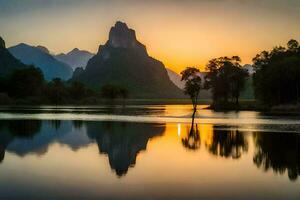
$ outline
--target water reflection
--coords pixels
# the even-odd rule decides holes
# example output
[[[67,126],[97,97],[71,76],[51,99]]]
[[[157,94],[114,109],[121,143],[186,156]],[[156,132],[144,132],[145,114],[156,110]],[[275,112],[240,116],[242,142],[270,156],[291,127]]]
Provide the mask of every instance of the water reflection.
[[[236,128],[232,128],[228,129],[227,128],[209,125],[196,124],[194,125],[187,126],[186,132],[186,136],[181,139],[183,147],[190,150],[198,150],[201,145],[201,138],[208,152],[216,156],[221,157],[237,159],[241,157],[244,152],[245,154],[248,150],[248,142],[245,137],[245,134],[241,132]]]
[[[92,123],[87,123],[87,131],[90,138],[95,139],[98,145],[99,151],[102,154],[107,154],[109,159],[109,163],[111,167],[116,173],[118,176],[122,176],[126,174],[129,168],[134,166],[136,162],[136,158],[140,151],[146,150],[147,144],[150,139],[157,136],[161,136],[163,133],[165,128],[161,125],[157,125],[137,123],[115,122],[107,122],[99,123],[96,122]]]
[[[40,156],[47,153],[48,147],[54,142],[58,142],[64,145],[68,145],[71,149],[75,149],[79,147],[84,146],[92,142],[91,140],[77,136],[84,134],[85,130],[83,129],[75,131],[71,122],[66,120],[63,124],[61,121],[49,121],[27,120],[8,120],[6,121],[0,121],[1,127],[0,132],[1,130],[0,142],[1,150],[5,151],[7,148],[7,151],[12,152],[18,155],[23,157],[29,154],[35,154]],[[4,155],[2,152],[3,158],[4,160]]]
[[[28,120],[0,120],[0,162],[4,161],[6,152],[12,153],[18,156],[23,157],[30,155],[44,156],[50,148],[52,144],[57,143],[74,151],[87,147],[92,144],[97,143],[99,153],[107,155],[109,164],[116,175],[120,177],[126,175],[130,167],[134,167],[138,156],[141,151],[145,151],[150,140],[156,137],[163,136],[164,134],[174,134],[180,144],[181,148],[186,148],[196,154],[201,147],[208,154],[221,158],[227,158],[238,159],[248,152],[249,146],[249,138],[245,132],[241,132],[239,128],[218,126],[203,124],[190,125],[186,124],[172,124],[176,128],[170,133],[166,129],[166,124],[137,123],[121,122],[102,122],[72,121],[63,121],[55,120],[50,121]],[[253,133],[254,144],[253,149],[254,154],[252,155],[255,166],[264,169],[265,171],[272,170],[276,173],[283,175],[286,171],[290,180],[296,180],[300,173],[300,136],[295,133],[261,133]]]
[[[190,150],[196,150],[200,148],[201,141],[200,138],[200,133],[198,128],[198,124],[193,124],[189,127],[191,128],[188,128],[187,135],[185,138],[182,138],[182,143],[184,147]]]
[[[235,129],[230,130],[226,130],[218,129],[216,128],[213,132],[211,140],[211,144],[207,145],[207,148],[210,153],[214,155],[227,158],[232,157],[230,158],[236,159],[240,158],[242,154],[248,151],[248,143],[245,138],[243,133]]]
[[[75,151],[96,141],[100,154],[107,154],[108,156],[110,167],[115,171],[118,176],[122,176],[126,174],[129,168],[135,165],[137,156],[141,151],[146,150],[147,144],[150,139],[163,134],[165,127],[161,124],[147,124],[139,123],[117,122],[94,122],[72,121],[61,121],[57,120],[45,121],[25,120],[13,121],[10,120],[6,121],[0,121],[1,134],[0,137],[0,162],[4,159],[6,150],[23,157],[29,154],[35,154],[40,156],[46,154],[50,145],[55,142],[65,145]]]
[[[257,133],[253,135],[256,147],[256,150],[254,155],[253,160],[256,166],[265,170],[265,171],[272,170],[278,174],[283,174],[287,171],[288,176],[290,180],[296,180],[300,174],[300,136],[296,133],[278,133],[274,134],[270,133]]]

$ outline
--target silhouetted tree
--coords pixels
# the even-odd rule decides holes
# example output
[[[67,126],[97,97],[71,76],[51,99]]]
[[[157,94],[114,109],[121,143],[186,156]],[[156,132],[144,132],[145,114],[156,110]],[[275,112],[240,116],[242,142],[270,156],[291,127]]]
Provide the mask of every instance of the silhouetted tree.
[[[44,82],[44,78],[43,74],[40,69],[33,67],[29,67],[29,68],[17,70],[14,71],[9,79],[8,83],[9,85],[9,94],[13,97],[19,98],[23,98],[42,95],[41,94]]]
[[[95,95],[94,91],[90,89],[87,88],[83,83],[74,81],[76,82],[72,82],[70,87],[68,89],[69,94],[71,99],[76,100],[82,100],[82,99],[90,97]]]
[[[215,58],[210,60],[205,69],[209,72],[205,78],[205,88],[209,89],[211,87],[213,95],[213,100],[215,105],[227,104],[230,100],[235,102],[236,106],[238,106],[239,102],[240,93],[244,86],[246,77],[249,75],[246,70],[242,69],[241,63],[241,59],[237,56],[230,57],[232,58],[226,57]]]
[[[55,103],[57,105],[63,103],[65,103],[66,97],[67,99],[68,94],[67,90],[65,86],[61,80],[60,78],[55,78],[49,83],[46,90],[48,99],[51,103]]]
[[[275,47],[271,52],[264,51],[257,55],[253,60],[256,73],[255,73],[253,78],[254,82],[254,86],[256,98],[260,100],[265,104],[270,106],[279,104],[292,103],[299,102],[300,98],[300,48],[298,42],[295,40],[290,40],[287,45],[287,49],[283,47]]]
[[[193,120],[192,125],[193,127],[195,114],[197,110],[197,108],[200,90],[202,89],[200,70],[194,67],[188,67],[183,71],[181,73],[182,77],[181,81],[185,81],[184,93],[187,95],[189,95],[192,101],[193,107]]]
[[[129,94],[129,91],[125,88],[113,85],[106,85],[101,88],[101,95],[103,98],[112,100],[112,101],[117,98],[121,98],[125,99],[128,98]]]

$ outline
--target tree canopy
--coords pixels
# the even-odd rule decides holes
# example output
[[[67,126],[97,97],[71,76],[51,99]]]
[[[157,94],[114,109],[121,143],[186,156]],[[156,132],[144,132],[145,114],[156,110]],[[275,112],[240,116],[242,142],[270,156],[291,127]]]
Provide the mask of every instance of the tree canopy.
[[[273,48],[271,51],[263,51],[255,56],[253,59],[253,61],[256,73],[254,75],[254,86],[256,98],[265,104],[271,106],[281,104],[286,104],[299,102],[300,98],[300,50],[299,43],[295,40],[290,40],[287,44],[287,48],[281,46]]]
[[[205,78],[205,88],[213,89],[212,90],[214,104],[226,104],[229,102],[234,102],[238,106],[239,102],[240,93],[243,88],[245,83],[245,79],[248,75],[247,71],[242,68],[241,63],[241,59],[237,56],[230,57],[232,58],[226,57],[215,58],[210,60],[205,69],[209,72]]]
[[[182,78],[182,79],[180,80],[185,81],[184,93],[187,95],[189,95],[192,101],[193,107],[195,112],[197,107],[198,102],[199,94],[201,90],[202,86],[202,81],[200,73],[200,70],[194,67],[188,67],[183,71],[181,72]]]

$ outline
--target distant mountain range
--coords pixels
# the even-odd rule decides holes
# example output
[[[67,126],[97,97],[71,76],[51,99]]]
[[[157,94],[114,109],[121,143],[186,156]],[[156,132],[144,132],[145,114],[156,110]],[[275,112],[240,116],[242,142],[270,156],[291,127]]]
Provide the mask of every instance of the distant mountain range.
[[[138,98],[179,98],[184,96],[181,90],[171,82],[166,69],[163,63],[149,56],[145,46],[138,41],[134,30],[128,28],[126,24],[121,22],[117,22],[114,27],[111,28],[109,35],[109,39],[105,45],[100,45],[98,52],[95,56],[90,59],[85,69],[78,73],[73,78],[74,81],[80,81],[90,86],[98,88],[108,84],[116,85],[124,87],[128,89],[131,97]]]
[[[181,75],[178,74],[170,69],[167,69],[167,71],[171,81],[178,87],[183,90],[185,86],[185,82],[183,81],[181,81]],[[201,99],[211,99],[212,95],[210,90],[201,90],[199,95]],[[205,72],[200,72],[200,75],[203,81],[204,81],[204,77],[205,77],[207,73]]]
[[[73,70],[74,70],[79,67],[85,68],[88,62],[95,54],[89,52],[84,50],[79,50],[78,48],[74,48],[73,50],[66,54],[62,53],[55,56],[56,59],[67,64],[73,68]]]
[[[183,89],[184,89],[185,83],[184,81],[181,81],[181,76],[172,70],[167,68],[167,72],[170,79],[178,88]]]
[[[29,67],[22,63],[18,60],[7,50],[5,45],[5,41],[0,37],[0,76],[3,77],[8,75],[13,71],[16,69],[22,69],[27,67]]]
[[[72,68],[68,65],[60,61],[59,61],[50,54],[48,49],[45,47],[39,46],[35,47],[22,43],[21,44],[11,47],[8,49],[11,54],[18,59],[23,63],[27,65],[33,65],[41,69],[43,73],[46,80],[51,80],[54,78],[60,78],[63,80],[67,80],[71,78],[73,73],[73,72]]]

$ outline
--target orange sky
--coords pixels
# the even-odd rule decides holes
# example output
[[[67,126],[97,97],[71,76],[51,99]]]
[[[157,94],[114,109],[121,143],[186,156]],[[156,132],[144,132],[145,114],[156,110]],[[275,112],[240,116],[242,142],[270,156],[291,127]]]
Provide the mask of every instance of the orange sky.
[[[104,44],[107,40],[110,27],[118,20],[124,21],[132,28],[136,30],[138,39],[146,45],[150,55],[162,61],[168,67],[179,72],[187,66],[196,66],[203,69],[208,60],[215,57],[238,55],[242,58],[243,63],[250,63],[255,54],[263,50],[272,48],[277,45],[284,45],[291,37],[300,41],[300,28],[299,24],[300,14],[300,1],[294,0],[281,1],[277,0],[254,0],[250,1],[240,0],[188,0],[184,1],[174,0],[155,0],[151,1],[143,0],[113,0],[109,1],[103,0],[88,0],[84,1],[74,0],[16,0],[0,1],[0,20],[1,34],[8,46],[14,45],[23,42],[33,45],[43,45],[49,48],[54,53],[66,52],[76,47],[94,52],[98,49],[99,44]]]

